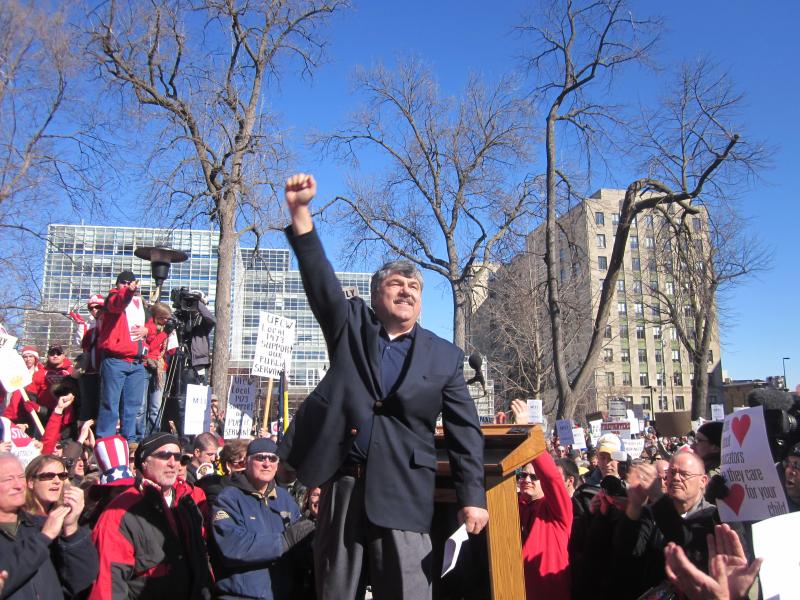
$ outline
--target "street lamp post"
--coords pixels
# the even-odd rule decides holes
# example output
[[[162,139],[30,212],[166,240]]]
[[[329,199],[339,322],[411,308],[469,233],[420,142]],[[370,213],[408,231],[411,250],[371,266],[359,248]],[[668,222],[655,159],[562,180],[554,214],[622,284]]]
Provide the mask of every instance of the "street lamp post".
[[[782,358],[783,368],[783,376],[784,390],[788,390],[788,383],[786,377],[786,361],[791,359],[789,358],[791,357],[784,357]]]

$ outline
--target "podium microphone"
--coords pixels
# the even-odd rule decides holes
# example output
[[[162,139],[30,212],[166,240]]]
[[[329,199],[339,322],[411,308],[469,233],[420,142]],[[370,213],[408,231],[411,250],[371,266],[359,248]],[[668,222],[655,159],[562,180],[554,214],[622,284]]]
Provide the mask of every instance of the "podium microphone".
[[[473,352],[468,359],[469,366],[474,369],[475,375],[466,382],[467,386],[477,382],[480,384],[483,391],[483,396],[487,394],[485,380],[481,369],[483,360],[481,354],[478,352]]]

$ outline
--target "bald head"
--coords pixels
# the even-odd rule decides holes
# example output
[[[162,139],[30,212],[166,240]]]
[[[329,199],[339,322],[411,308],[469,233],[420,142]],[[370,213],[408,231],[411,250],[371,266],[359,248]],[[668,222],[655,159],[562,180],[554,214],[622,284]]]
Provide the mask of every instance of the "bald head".
[[[708,480],[702,459],[694,453],[682,451],[673,455],[667,477],[667,492],[680,513],[684,513],[696,505],[702,499]]]

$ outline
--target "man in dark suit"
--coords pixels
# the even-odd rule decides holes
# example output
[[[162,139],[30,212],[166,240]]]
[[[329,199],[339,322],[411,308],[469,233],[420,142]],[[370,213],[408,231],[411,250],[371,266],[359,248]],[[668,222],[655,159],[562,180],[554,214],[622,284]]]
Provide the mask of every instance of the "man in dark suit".
[[[454,486],[460,508],[459,517],[471,534],[479,533],[488,521],[483,480],[483,443],[475,406],[468,393],[463,374],[463,351],[416,324],[421,310],[422,275],[407,260],[388,263],[373,276],[371,284],[371,310],[361,298],[346,299],[314,229],[308,205],[316,193],[314,177],[300,173],[287,180],[285,193],[292,224],[285,232],[297,256],[308,301],[322,329],[329,350],[330,370],[300,407],[279,450],[281,458],[297,469],[298,478],[309,487],[322,486],[320,513],[314,543],[318,598],[334,599],[363,597],[363,588],[369,580],[375,598],[431,598],[431,544],[429,533],[433,513],[436,461],[434,433],[437,416],[442,415]]]

